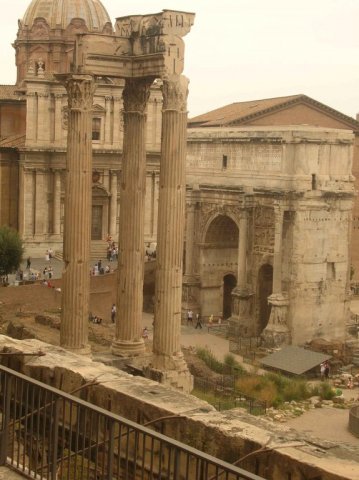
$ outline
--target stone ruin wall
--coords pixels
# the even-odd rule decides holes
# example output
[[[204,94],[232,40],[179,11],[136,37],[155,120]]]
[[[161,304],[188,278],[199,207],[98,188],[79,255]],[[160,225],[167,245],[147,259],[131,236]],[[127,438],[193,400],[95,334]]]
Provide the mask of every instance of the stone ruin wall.
[[[253,417],[238,410],[219,412],[205,402],[141,377],[134,377],[117,369],[70,353],[58,347],[51,346],[36,340],[19,341],[0,335],[0,351],[20,352],[18,356],[12,357],[7,366],[56,388],[61,384],[64,391],[70,391],[96,378],[99,384],[82,391],[81,395],[83,399],[122,416],[130,420],[141,423],[168,415],[178,415],[179,418],[156,424],[154,428],[159,429],[162,433],[207,453],[232,463],[240,458],[257,450],[266,445],[270,448],[268,452],[249,456],[247,460],[241,463],[241,467],[271,480],[290,478],[294,480],[317,478],[324,480],[358,480],[359,462],[358,449],[354,449],[352,453],[337,451],[341,447],[320,449],[313,439],[309,441],[284,427],[277,427],[257,417]],[[46,355],[31,359],[21,356],[21,352],[37,352],[41,350]]]

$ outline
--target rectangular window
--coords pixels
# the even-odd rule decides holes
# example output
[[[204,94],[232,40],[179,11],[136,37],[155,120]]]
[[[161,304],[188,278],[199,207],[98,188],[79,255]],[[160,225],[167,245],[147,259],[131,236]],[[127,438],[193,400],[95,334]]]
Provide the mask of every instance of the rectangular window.
[[[228,168],[227,167],[228,158],[227,155],[223,155],[222,162],[222,168],[224,169]]]
[[[101,119],[99,118],[93,118],[92,121],[92,140],[100,140],[101,132]]]

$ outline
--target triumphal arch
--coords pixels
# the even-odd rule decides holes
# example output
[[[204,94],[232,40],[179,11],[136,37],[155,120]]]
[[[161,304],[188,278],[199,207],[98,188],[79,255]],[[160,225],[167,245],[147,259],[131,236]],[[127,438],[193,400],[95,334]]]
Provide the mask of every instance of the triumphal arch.
[[[115,338],[111,349],[114,354],[124,356],[141,355],[145,350],[140,321],[142,314],[144,266],[144,226],[146,163],[145,134],[146,120],[146,108],[151,86],[156,79],[161,79],[163,100],[157,244],[157,259],[153,356],[146,370],[148,376],[186,390],[191,390],[191,377],[181,353],[180,340],[183,242],[184,233],[186,140],[188,80],[182,75],[184,64],[184,43],[182,37],[189,32],[194,20],[195,14],[166,10],[159,14],[117,18],[114,35],[84,34],[77,36],[72,73],[56,75],[65,86],[68,94],[68,136],[64,236],[64,261],[61,336],[61,346],[79,353],[89,353],[87,327],[88,323],[90,242],[92,166],[92,111],[96,77],[124,78],[125,84],[123,93],[124,105],[123,154],[120,193],[119,261],[117,291],[117,321]]]

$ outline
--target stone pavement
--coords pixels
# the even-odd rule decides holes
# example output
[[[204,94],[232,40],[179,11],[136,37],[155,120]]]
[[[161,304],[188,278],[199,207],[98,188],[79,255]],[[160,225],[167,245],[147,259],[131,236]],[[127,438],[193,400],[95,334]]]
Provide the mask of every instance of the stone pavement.
[[[25,478],[7,467],[3,466],[1,467],[0,468],[0,480],[17,480]]]

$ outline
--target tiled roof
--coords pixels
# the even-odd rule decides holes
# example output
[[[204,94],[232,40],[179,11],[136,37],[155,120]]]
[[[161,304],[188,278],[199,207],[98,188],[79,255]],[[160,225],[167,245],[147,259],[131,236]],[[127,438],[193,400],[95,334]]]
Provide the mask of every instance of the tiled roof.
[[[0,148],[16,148],[23,147],[25,144],[25,135],[21,134],[15,134],[17,135],[12,135],[8,137],[4,138],[0,140]]]
[[[15,93],[18,89],[19,88],[15,85],[0,85],[0,100],[6,100],[11,99],[16,100],[18,99],[18,95],[15,95]]]
[[[292,345],[283,347],[280,351],[271,354],[261,359],[260,361],[262,365],[279,370],[294,374],[301,375],[331,358],[331,356]]]
[[[189,127],[210,127],[227,126],[235,124],[242,124],[246,121],[251,119],[294,104],[304,102],[325,111],[329,114],[350,124],[357,129],[359,128],[359,123],[353,118],[345,115],[338,111],[307,96],[302,94],[243,102],[238,102],[227,105],[190,119],[188,123]]]

